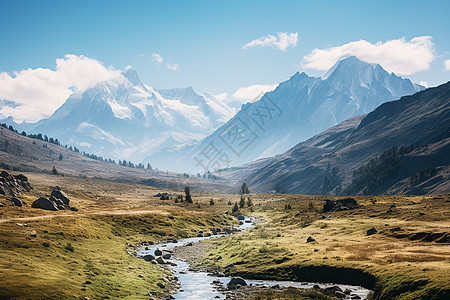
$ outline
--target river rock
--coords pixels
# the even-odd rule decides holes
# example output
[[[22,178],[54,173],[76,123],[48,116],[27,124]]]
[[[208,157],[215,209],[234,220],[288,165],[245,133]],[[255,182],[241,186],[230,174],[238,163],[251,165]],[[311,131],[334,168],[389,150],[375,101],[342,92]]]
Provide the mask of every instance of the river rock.
[[[376,228],[372,228],[368,230],[367,231],[366,233],[368,236],[371,235],[378,233],[378,230]]]
[[[48,198],[42,197],[32,203],[32,207],[35,208],[39,208],[47,210],[57,211],[59,210],[57,206],[54,202],[49,200]]]
[[[165,259],[171,259],[171,254],[167,253],[162,256],[164,260]]]
[[[156,249],[154,253],[156,257],[157,256],[161,256],[162,255],[162,251],[158,249]]]
[[[239,286],[246,286],[247,284],[244,279],[243,279],[240,277],[233,277],[229,282],[227,285],[227,288],[230,289],[235,289]]]
[[[352,294],[351,296],[350,294],[350,299],[351,299],[354,300],[352,299],[358,300],[362,298],[358,295],[354,294]]]
[[[245,217],[241,215],[236,218],[239,220],[245,220]]]
[[[156,258],[152,255],[147,255],[143,256],[143,259],[146,261],[151,261],[155,259]]]
[[[188,242],[190,243],[186,244],[186,246],[193,246],[193,242]]]
[[[344,293],[340,291],[335,291],[335,297],[339,298],[340,299],[345,299],[346,297],[345,293]]]
[[[156,262],[159,264],[167,264],[167,261],[163,258],[160,256],[156,258]]]

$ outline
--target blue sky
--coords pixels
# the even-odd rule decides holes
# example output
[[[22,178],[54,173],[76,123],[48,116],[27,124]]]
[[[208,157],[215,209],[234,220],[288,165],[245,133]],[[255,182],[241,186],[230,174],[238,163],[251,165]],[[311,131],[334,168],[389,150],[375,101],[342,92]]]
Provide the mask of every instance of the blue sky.
[[[82,55],[118,69],[131,65],[145,83],[160,88],[193,86],[198,92],[225,93],[232,95],[238,88],[254,85],[270,85],[278,83],[288,78],[298,70],[316,76],[325,72],[316,67],[305,68],[304,57],[312,53],[313,49],[325,49],[342,46],[355,41],[365,40],[371,44],[404,38],[407,44],[415,37],[432,36],[426,41],[432,43],[432,60],[424,66],[420,66],[404,75],[416,82],[424,81],[431,85],[436,85],[450,80],[450,71],[445,69],[444,62],[450,59],[449,17],[450,1],[213,1],[12,1],[0,0],[0,72],[6,72],[11,75],[15,71],[40,68],[54,69],[57,59],[69,54]],[[275,46],[241,48],[247,43],[270,34],[277,38],[277,32],[298,33],[298,42],[282,51]],[[151,57],[155,52],[164,59],[160,64]],[[169,69],[166,64],[177,66],[176,70]]]

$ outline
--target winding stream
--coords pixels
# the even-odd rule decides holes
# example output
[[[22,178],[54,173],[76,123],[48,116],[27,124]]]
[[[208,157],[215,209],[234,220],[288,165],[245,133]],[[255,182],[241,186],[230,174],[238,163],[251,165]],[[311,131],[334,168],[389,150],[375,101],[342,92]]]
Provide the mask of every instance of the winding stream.
[[[196,299],[200,300],[211,299],[225,299],[226,296],[217,289],[218,285],[225,285],[230,281],[231,277],[222,277],[212,276],[205,272],[198,272],[190,271],[189,263],[180,260],[170,259],[169,261],[177,265],[168,265],[171,270],[178,279],[181,287],[177,294],[171,295],[176,299]],[[273,286],[303,288],[312,288],[315,284],[322,288],[338,286],[343,290],[349,289],[352,295],[358,295],[361,299],[365,299],[370,291],[369,290],[359,286],[336,284],[331,284],[291,281],[257,280],[245,279],[248,285],[254,285]],[[176,243],[167,243],[148,246],[140,248],[136,253],[139,258],[149,254],[154,255],[156,250],[171,250],[177,247],[184,246],[190,243],[195,243],[204,240],[224,236],[224,234],[219,234],[206,237],[197,237],[180,240]],[[246,216],[242,225],[236,226],[240,231],[244,231],[254,226],[254,218]],[[351,299],[349,296],[345,299]]]

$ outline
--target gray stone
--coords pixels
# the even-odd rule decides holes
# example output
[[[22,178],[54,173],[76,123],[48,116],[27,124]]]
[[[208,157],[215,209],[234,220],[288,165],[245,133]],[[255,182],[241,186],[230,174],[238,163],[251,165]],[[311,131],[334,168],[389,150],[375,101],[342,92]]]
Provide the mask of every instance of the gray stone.
[[[41,197],[33,202],[32,205],[33,208],[39,208],[47,210],[57,211],[60,209],[58,209],[56,204],[48,199],[49,198]]]
[[[246,286],[247,284],[244,279],[243,279],[240,277],[233,277],[229,282],[227,285],[227,288],[230,289],[235,289],[238,285],[242,286]]]
[[[166,260],[160,256],[156,258],[156,262],[159,264],[167,264]]]
[[[162,256],[164,259],[170,259],[171,258],[171,254],[167,253]]]
[[[309,236],[307,239],[306,243],[307,241],[307,243],[316,241],[313,237]]]
[[[69,205],[70,200],[69,199],[68,197],[63,191],[59,190],[55,190],[50,194],[55,198],[61,200],[65,205]]]
[[[12,199],[11,197],[11,201],[15,206],[22,207],[23,205],[23,204],[21,200],[15,197],[13,197]]]
[[[366,233],[368,236],[371,235],[378,233],[378,232],[376,228],[372,228],[366,231],[368,232]]]
[[[162,251],[158,249],[156,249],[154,253],[156,257],[157,256],[161,256],[162,255]]]
[[[152,255],[147,255],[143,256],[143,259],[146,261],[151,261],[155,259],[156,258]]]

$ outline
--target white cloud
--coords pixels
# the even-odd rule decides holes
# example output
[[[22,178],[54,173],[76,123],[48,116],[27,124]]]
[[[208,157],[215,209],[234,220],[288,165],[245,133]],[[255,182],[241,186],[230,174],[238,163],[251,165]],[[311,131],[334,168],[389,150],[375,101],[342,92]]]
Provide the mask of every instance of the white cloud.
[[[290,46],[295,47],[298,42],[298,32],[295,33],[279,32],[277,34],[278,38],[270,34],[257,39],[250,42],[244,45],[241,49],[246,49],[257,46],[268,46],[275,47],[284,52]]]
[[[162,63],[163,62],[163,58],[161,57],[162,56],[156,53],[153,53],[152,56],[152,60],[158,62],[158,63]]]
[[[424,81],[420,81],[419,84],[420,85],[425,87],[428,88],[429,86],[428,82]]]
[[[446,70],[450,70],[450,60],[446,60],[444,63],[444,66]]]
[[[323,70],[327,70],[335,64],[340,58],[353,55],[362,60],[372,63],[378,63],[389,72],[393,72],[397,74],[408,75],[421,71],[429,69],[430,63],[435,58],[432,40],[432,36],[422,36],[413,38],[409,42],[404,38],[389,40],[384,43],[380,41],[373,44],[364,40],[355,41],[340,46],[321,49],[315,49],[309,54],[303,57],[302,67],[312,69]]]
[[[176,64],[167,63],[166,65],[169,70],[177,71],[176,70],[180,67],[178,66],[180,65]]]
[[[219,95],[214,95],[214,96],[217,100],[222,101],[226,100],[228,96],[228,93],[224,92],[226,93],[217,94]]]
[[[11,116],[17,121],[37,121],[52,114],[58,107],[62,105],[72,92],[77,91],[82,91],[102,81],[119,78],[121,72],[112,68],[107,68],[99,61],[80,55],[67,54],[65,57],[56,60],[56,66],[54,70],[44,68],[28,69],[13,72],[13,76],[5,72],[0,73],[0,100],[7,100],[14,101],[18,106],[14,107],[4,106],[0,109],[0,116],[5,117]]]
[[[264,93],[274,90],[278,85],[279,84],[275,84],[273,85],[251,85],[246,87],[242,87],[237,90],[233,95],[233,97],[238,99],[241,100],[245,100],[242,102],[251,102],[259,100]]]

